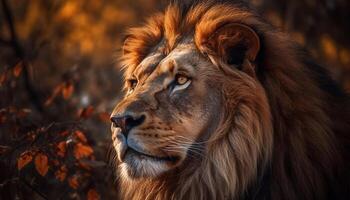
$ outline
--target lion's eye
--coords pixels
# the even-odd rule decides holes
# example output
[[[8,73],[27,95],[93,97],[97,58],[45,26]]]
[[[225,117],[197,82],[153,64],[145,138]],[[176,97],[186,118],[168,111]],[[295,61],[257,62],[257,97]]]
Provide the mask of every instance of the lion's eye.
[[[189,79],[189,78],[183,75],[178,75],[174,78],[176,78],[176,84],[178,85],[182,85],[186,83]]]
[[[134,92],[133,91],[136,87],[138,83],[139,82],[135,79],[130,79],[127,81],[128,85],[128,89],[129,87],[128,93]]]
[[[191,81],[192,80],[188,77],[184,75],[179,74],[175,76],[175,85],[172,91],[172,93],[176,91],[185,89],[190,85]]]

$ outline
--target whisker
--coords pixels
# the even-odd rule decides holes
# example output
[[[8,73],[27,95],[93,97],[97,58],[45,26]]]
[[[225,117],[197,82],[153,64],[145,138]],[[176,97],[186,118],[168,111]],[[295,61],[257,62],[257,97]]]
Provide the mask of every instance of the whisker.
[[[181,153],[180,150],[185,150],[189,153],[190,153],[201,156],[201,157],[204,156],[203,151],[198,149],[192,149],[184,146],[178,145],[176,146],[170,146],[164,147],[164,149],[172,151],[174,151],[174,150],[178,152],[179,153]]]
[[[204,149],[205,148],[201,146],[197,146],[190,143],[185,143],[177,141],[170,141],[168,142],[175,146],[181,146],[191,149],[203,151]]]

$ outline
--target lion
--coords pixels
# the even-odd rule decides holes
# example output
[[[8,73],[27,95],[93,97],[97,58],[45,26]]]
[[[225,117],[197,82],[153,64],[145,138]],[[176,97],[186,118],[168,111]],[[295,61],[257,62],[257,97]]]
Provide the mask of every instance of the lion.
[[[231,1],[205,1],[185,3],[172,2],[165,10],[150,17],[143,26],[129,29],[125,40],[121,57],[125,78],[125,95],[115,108],[111,114],[113,147],[115,151],[114,161],[120,199],[184,199],[188,200],[197,199],[271,199],[275,200],[314,199],[349,199],[349,162],[350,102],[345,92],[330,76],[326,69],[316,64],[308,54],[285,34],[275,28],[244,4]]]

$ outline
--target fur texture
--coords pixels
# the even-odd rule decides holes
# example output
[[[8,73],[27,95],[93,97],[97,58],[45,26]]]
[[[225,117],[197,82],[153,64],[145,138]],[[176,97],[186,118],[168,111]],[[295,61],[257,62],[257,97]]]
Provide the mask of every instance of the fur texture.
[[[207,141],[203,151],[204,157],[199,159],[187,157],[185,161],[170,172],[155,178],[131,180],[119,178],[119,188],[122,199],[278,199],[345,199],[349,197],[349,160],[350,104],[348,98],[329,76],[326,70],[312,62],[308,54],[300,49],[289,37],[277,30],[244,5],[225,1],[204,1],[185,5],[173,2],[164,13],[159,13],[150,18],[142,27],[131,29],[124,44],[122,62],[125,67],[125,76],[131,76],[143,60],[154,52],[160,52],[165,57],[181,44],[190,41],[195,47],[195,51],[216,66],[220,72],[208,69],[205,74],[211,87],[219,90],[221,110],[217,115],[218,125],[211,128],[212,132],[197,136]],[[217,53],[208,51],[205,45],[216,30],[229,23],[240,23],[253,29],[260,38],[261,47],[256,59],[250,65],[250,72],[232,70]]]

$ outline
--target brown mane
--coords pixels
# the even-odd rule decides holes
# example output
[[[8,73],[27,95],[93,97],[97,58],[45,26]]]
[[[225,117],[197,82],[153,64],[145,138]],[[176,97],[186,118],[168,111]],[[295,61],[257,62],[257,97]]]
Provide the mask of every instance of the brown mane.
[[[192,38],[198,49],[205,55],[209,54],[201,47],[216,29],[228,23],[240,23],[248,26],[255,30],[261,39],[261,49],[255,64],[256,75],[262,86],[256,90],[261,93],[261,100],[266,95],[268,102],[253,99],[251,103],[260,114],[232,110],[225,118],[233,119],[238,117],[242,122],[232,123],[222,122],[221,126],[213,135],[218,138],[208,148],[211,155],[200,163],[200,168],[178,169],[178,174],[166,175],[156,180],[139,180],[132,183],[125,181],[120,183],[120,191],[123,199],[224,199],[231,198],[240,199],[317,199],[346,198],[345,192],[349,191],[349,176],[347,170],[349,159],[348,152],[350,125],[350,104],[348,98],[328,76],[326,71],[312,62],[304,52],[284,34],[272,27],[260,17],[242,5],[226,2],[204,1],[190,6],[173,3],[165,11],[152,17],[142,27],[130,29],[123,48],[122,62],[128,75],[142,60],[155,49],[160,48],[166,56],[180,41],[188,37]],[[224,135],[236,128],[245,133],[250,142],[244,145],[250,147],[244,152],[229,151],[226,149],[239,149],[240,145],[236,138]],[[227,101],[224,106],[228,109],[232,108],[235,93],[230,90],[230,83],[228,79],[223,88]],[[257,162],[258,168],[250,168],[250,162]],[[237,166],[229,162],[233,159],[238,160]],[[230,167],[237,169],[237,173],[231,171]],[[235,174],[235,177],[225,176],[225,174]]]

